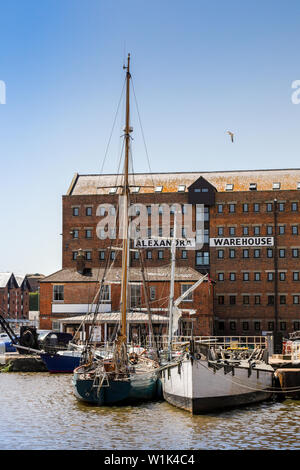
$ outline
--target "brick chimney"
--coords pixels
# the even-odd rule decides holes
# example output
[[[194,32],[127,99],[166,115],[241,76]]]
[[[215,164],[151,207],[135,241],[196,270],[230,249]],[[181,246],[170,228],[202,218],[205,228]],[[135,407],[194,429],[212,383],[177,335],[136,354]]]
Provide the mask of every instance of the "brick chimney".
[[[76,264],[77,272],[81,274],[84,274],[85,266],[85,255],[82,249],[79,249],[78,252],[76,259]]]

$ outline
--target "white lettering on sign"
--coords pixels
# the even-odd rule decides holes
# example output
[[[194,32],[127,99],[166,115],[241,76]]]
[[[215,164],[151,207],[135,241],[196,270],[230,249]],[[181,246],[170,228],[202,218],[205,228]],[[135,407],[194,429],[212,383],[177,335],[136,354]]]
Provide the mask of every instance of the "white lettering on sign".
[[[146,239],[135,239],[134,242],[134,247],[137,248],[170,248],[172,245],[173,238],[160,239],[158,238],[150,238]],[[176,239],[176,247],[179,248],[191,248],[195,247],[195,239],[188,238],[186,239]]]
[[[234,238],[210,238],[210,246],[213,247],[224,246],[245,247],[249,247],[274,246],[274,237],[236,237]]]

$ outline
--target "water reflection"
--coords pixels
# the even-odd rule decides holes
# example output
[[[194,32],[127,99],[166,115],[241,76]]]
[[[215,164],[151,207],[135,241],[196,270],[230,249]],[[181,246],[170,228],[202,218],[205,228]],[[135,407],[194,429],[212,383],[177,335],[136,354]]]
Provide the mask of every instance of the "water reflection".
[[[300,401],[289,400],[279,403],[270,402],[238,409],[198,416],[193,416],[186,412],[176,408],[163,401],[135,406],[111,407],[97,407],[81,403],[73,395],[70,375],[51,375],[47,373],[35,374],[0,374],[0,394],[2,399],[0,445],[0,449],[161,449],[199,449],[218,450],[233,449],[237,450],[248,449],[299,449],[299,433]]]

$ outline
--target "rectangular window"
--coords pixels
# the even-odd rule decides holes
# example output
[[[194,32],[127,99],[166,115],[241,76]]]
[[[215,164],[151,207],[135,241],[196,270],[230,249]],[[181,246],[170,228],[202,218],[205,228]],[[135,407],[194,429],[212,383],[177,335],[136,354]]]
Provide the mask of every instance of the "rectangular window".
[[[86,207],[86,216],[92,216],[92,207]]]
[[[267,226],[267,235],[272,235],[273,233],[273,226]]]
[[[105,284],[101,286],[100,296],[100,300],[103,301],[110,301],[111,299],[111,292],[110,285]]]
[[[274,295],[269,295],[268,298],[268,305],[274,305]]]
[[[286,273],[284,272],[280,272],[279,275],[279,280],[281,281],[285,281],[286,279]]]
[[[260,305],[261,303],[261,296],[259,295],[255,295],[254,300],[255,305]]]
[[[280,329],[281,331],[285,331],[286,329],[286,322],[280,322]]]
[[[181,253],[181,258],[184,259],[188,259],[187,250],[182,250]]]
[[[253,208],[254,212],[259,212],[260,210],[260,204],[258,203],[254,203]]]
[[[90,239],[91,237],[92,239],[92,230],[88,229],[89,230],[85,230],[85,237]]]
[[[281,212],[285,210],[285,204],[283,203],[279,203],[278,206],[278,210]]]
[[[236,296],[234,295],[230,295],[229,297],[229,301],[230,305],[235,305],[236,303]]]
[[[164,251],[162,250],[158,250],[158,259],[163,259],[164,257]]]
[[[223,259],[224,257],[224,250],[218,250],[218,259]]]
[[[293,304],[299,304],[299,295],[294,295],[293,298]]]
[[[243,303],[244,305],[248,305],[250,303],[250,299],[248,295],[244,295],[243,298]]]
[[[298,211],[298,203],[296,202],[292,202],[291,205],[291,211]]]
[[[243,281],[249,281],[249,272],[244,272],[243,275]]]
[[[294,258],[298,258],[299,256],[299,250],[297,249],[292,249],[292,257]]]
[[[105,260],[105,251],[104,250],[100,250],[99,253],[99,259],[101,260]]]
[[[293,272],[293,281],[299,281],[300,277],[299,276],[299,272]]]
[[[218,213],[222,213],[223,211],[223,204],[218,204],[217,208],[218,212]]]
[[[281,258],[285,258],[285,249],[279,249],[279,257]]]
[[[229,211],[230,213],[234,213],[235,211],[235,204],[229,204]]]
[[[85,259],[87,260],[91,260],[92,258],[92,252],[90,251],[86,251],[85,254]]]
[[[224,227],[218,227],[218,236],[223,236],[224,234]]]
[[[130,304],[131,308],[137,308],[141,306],[141,287],[140,285],[136,285],[132,284],[134,285],[130,285]]]
[[[224,281],[224,273],[222,272],[223,273],[218,273],[218,281],[222,281],[220,282]]]
[[[150,300],[152,301],[156,299],[156,288],[154,287],[150,287]]]
[[[260,322],[259,321],[255,321],[254,324],[254,329],[255,331],[259,331],[261,329]]]
[[[137,260],[139,259],[139,251],[135,251],[134,254],[134,259]]]
[[[249,227],[248,226],[244,226],[243,229],[243,235],[249,235]]]
[[[292,234],[294,235],[298,235],[298,226],[296,225],[294,226],[292,226]]]
[[[115,251],[111,251],[110,254],[110,259],[113,260],[115,259]]]
[[[230,273],[229,276],[230,281],[236,281],[236,273]]]
[[[196,251],[196,265],[209,265],[209,252]],[[221,251],[223,251],[222,249]]]
[[[147,250],[146,254],[146,258],[148,259],[152,259],[152,251],[151,250]]]
[[[254,226],[254,235],[260,235],[260,226]]]
[[[249,322],[242,322],[242,329],[245,331],[249,330]]]
[[[218,304],[220,305],[224,305],[224,296],[220,295],[218,297]]]
[[[64,285],[54,285],[53,288],[53,301],[63,301],[64,299]]]
[[[72,212],[73,216],[79,216],[79,207],[73,207]]]
[[[243,258],[249,258],[249,249],[243,249]]]
[[[236,322],[234,321],[230,321],[230,329],[231,331],[235,331],[236,329]]]
[[[235,249],[230,249],[229,252],[229,258],[235,258]]]
[[[272,258],[273,256],[273,249],[269,249],[271,248],[267,249],[267,256],[268,258]]]
[[[243,206],[243,212],[248,212],[249,210],[249,204],[248,203],[244,203]]]
[[[236,231],[235,233],[235,227],[229,227],[229,235],[234,236],[235,236]]]
[[[182,295],[188,290],[191,288],[193,284],[181,284],[181,295]],[[191,302],[193,299],[193,292],[191,292],[182,300],[185,302]]]
[[[274,279],[274,273],[272,272],[268,272],[267,275],[267,280],[269,281],[273,281]]]
[[[73,251],[72,254],[72,259],[75,260],[77,259],[77,256],[78,252],[77,251]]]
[[[186,291],[192,287],[192,284],[181,284],[181,295],[183,295]],[[193,301],[193,292],[191,292],[182,300],[185,301]]]
[[[269,331],[273,331],[274,329],[274,322],[268,322],[268,329]]]
[[[260,281],[261,279],[261,273],[259,272],[255,272],[254,275],[254,280],[256,281]]]
[[[271,203],[267,203],[266,208],[267,212],[272,212],[273,208],[273,204]]]
[[[254,258],[260,258],[261,250],[259,249],[255,249],[254,252]]]
[[[281,305],[285,305],[286,303],[286,296],[284,295],[280,295],[279,299],[280,297],[280,303]]]
[[[294,323],[293,321],[293,327],[294,331],[299,331],[300,329],[300,323],[299,321],[295,321]]]
[[[73,239],[78,239],[79,237],[79,230],[75,229],[72,231]]]
[[[285,234],[285,226],[280,226],[279,225],[278,230],[279,235],[281,235]]]

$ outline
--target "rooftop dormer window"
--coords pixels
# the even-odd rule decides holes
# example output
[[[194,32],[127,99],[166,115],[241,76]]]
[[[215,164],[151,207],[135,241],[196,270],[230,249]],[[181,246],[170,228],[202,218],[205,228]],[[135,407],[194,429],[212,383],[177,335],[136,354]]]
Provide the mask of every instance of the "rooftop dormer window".
[[[156,186],[155,188],[155,192],[162,192],[163,186]]]
[[[273,190],[279,190],[281,186],[281,183],[277,182],[278,183],[273,183]]]
[[[178,188],[178,192],[185,192],[186,185],[179,185]]]
[[[234,186],[234,185],[230,183],[231,184],[226,184],[226,191],[232,191]]]
[[[112,187],[111,189],[110,187],[109,193],[111,194],[115,194],[117,191],[117,187]]]
[[[257,184],[255,183],[250,183],[249,188],[249,190],[257,190]]]

